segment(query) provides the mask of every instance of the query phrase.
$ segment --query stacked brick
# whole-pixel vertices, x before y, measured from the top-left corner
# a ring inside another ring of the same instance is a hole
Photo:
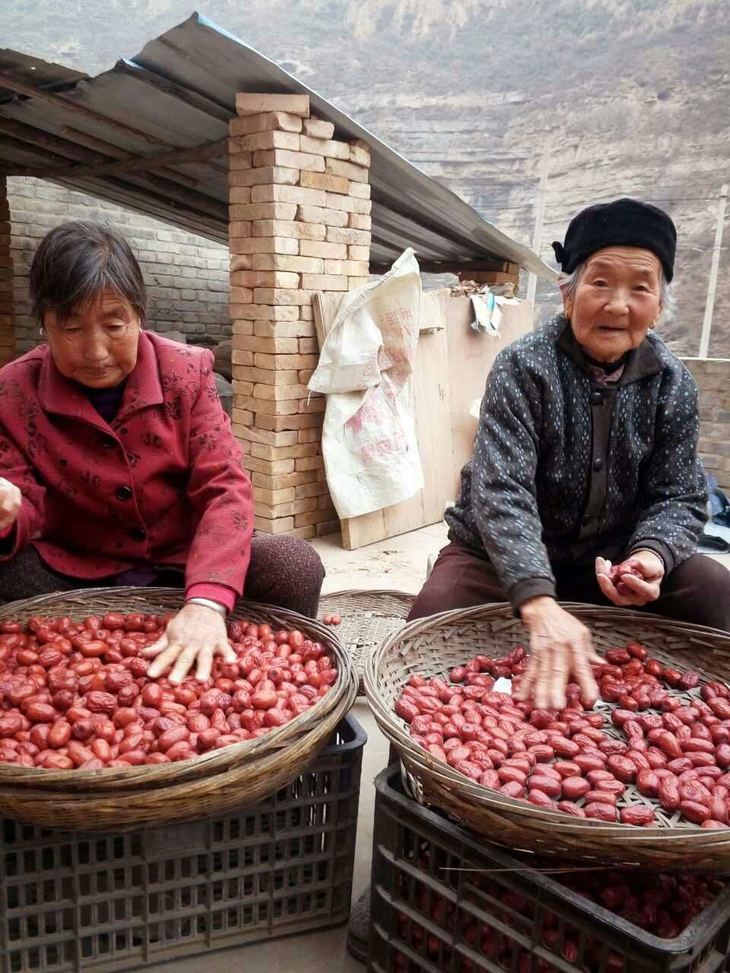
[[[700,428],[699,451],[706,471],[715,475],[721,488],[726,492],[730,492],[730,359],[712,359],[684,358],[684,362],[693,375],[700,391]]]
[[[15,353],[15,336],[13,302],[13,263],[11,253],[11,228],[6,179],[0,176],[0,366],[5,364],[13,358]]]
[[[306,539],[340,529],[327,486],[321,449],[321,435],[325,398],[308,393],[307,384],[319,358],[311,303],[316,292],[343,292],[366,283],[369,271],[370,223],[369,149],[364,145],[334,140],[334,125],[310,116],[308,95],[237,95],[237,117],[230,122],[229,177],[230,312],[232,321],[233,421],[235,433],[244,443],[256,498],[256,529],[271,533],[289,533]]]

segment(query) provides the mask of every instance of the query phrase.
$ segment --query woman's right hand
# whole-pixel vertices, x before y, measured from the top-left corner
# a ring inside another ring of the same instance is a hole
[[[22,503],[22,495],[20,491],[14,484],[7,480],[0,477],[0,532],[9,530],[14,524],[17,519]]]
[[[562,709],[566,704],[566,686],[572,674],[580,688],[582,702],[592,705],[598,697],[599,692],[590,664],[604,661],[595,653],[588,628],[558,604],[553,597],[540,596],[527,600],[520,608],[521,618],[530,631],[530,661],[516,694],[519,699],[533,699],[537,708]]]

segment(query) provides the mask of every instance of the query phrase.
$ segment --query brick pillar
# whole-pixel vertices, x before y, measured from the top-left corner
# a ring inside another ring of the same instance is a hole
[[[15,351],[14,304],[13,291],[13,265],[11,253],[11,230],[10,213],[7,192],[7,182],[4,177],[0,177],[0,366],[4,365],[14,357]]]
[[[343,292],[366,283],[369,274],[370,222],[369,150],[366,145],[334,141],[334,125],[310,116],[308,95],[237,95],[238,117],[230,122],[229,155],[229,224],[233,382],[233,422],[235,434],[245,443],[256,499],[256,529],[272,533],[286,533],[308,538],[340,529],[326,483],[320,445],[325,397],[309,394],[306,386],[319,358],[311,305],[314,293],[325,291]]]

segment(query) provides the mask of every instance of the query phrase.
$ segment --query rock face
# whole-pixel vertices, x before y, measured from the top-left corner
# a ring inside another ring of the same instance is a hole
[[[583,205],[632,194],[665,207],[676,220],[681,239],[676,279],[677,315],[662,329],[676,351],[696,355],[706,295],[718,195],[730,154],[730,41],[725,0],[405,0],[302,0],[252,0],[246,5],[210,0],[204,12],[336,103],[426,171],[446,183],[492,221],[523,242],[532,243],[541,158],[550,151],[541,253],[550,260],[550,241],[562,237],[568,219]],[[87,5],[84,18],[77,18],[72,5],[49,6],[37,0],[5,0],[6,45],[95,72],[110,65],[118,56],[134,54],[147,40],[190,14],[188,0],[151,4],[143,0]],[[730,253],[722,251],[710,354],[730,356]],[[541,284],[537,293],[542,315],[555,307],[555,289]],[[730,227],[724,245],[730,249]]]

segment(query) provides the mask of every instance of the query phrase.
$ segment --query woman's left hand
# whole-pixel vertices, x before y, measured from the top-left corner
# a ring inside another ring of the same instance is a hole
[[[626,573],[621,576],[622,591],[620,594],[610,576],[612,566],[611,562],[600,557],[596,559],[595,569],[597,580],[602,592],[613,604],[621,607],[634,606],[641,607],[659,598],[661,585],[665,572],[664,563],[658,555],[651,551],[643,550],[632,554],[628,560],[641,575]]]
[[[164,634],[154,643],[143,651],[142,656],[155,659],[149,667],[147,675],[154,680],[172,665],[172,670],[168,678],[171,683],[179,683],[183,681],[193,664],[197,662],[195,678],[204,682],[210,678],[214,654],[221,654],[226,662],[236,662],[236,656],[228,641],[225,620],[215,610],[202,605],[186,604],[168,624]]]

